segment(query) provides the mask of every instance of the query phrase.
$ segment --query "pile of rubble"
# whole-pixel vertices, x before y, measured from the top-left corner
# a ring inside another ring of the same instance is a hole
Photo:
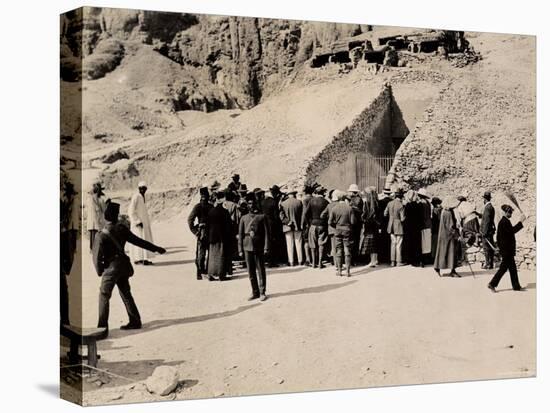
[[[469,48],[462,53],[449,54],[448,57],[450,64],[455,67],[460,68],[467,66],[467,65],[475,63],[483,59],[482,58],[481,54],[477,52],[472,48]]]

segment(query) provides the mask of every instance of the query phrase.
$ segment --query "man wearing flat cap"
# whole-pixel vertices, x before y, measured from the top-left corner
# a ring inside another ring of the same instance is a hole
[[[210,197],[209,191],[207,187],[202,187],[199,189],[200,201],[193,208],[190,213],[187,220],[189,228],[195,236],[197,241],[196,246],[195,265],[196,263],[196,276],[197,280],[202,280],[202,275],[207,273],[206,262],[206,258],[209,244],[208,235],[208,219],[209,213],[213,206],[209,201]]]
[[[301,221],[303,209],[302,202],[296,199],[297,190],[290,190],[287,194],[287,199],[280,203],[280,218],[283,225],[283,230],[285,237],[289,267],[294,265],[294,248],[296,249],[298,262],[299,265],[303,265],[302,242],[302,221]]]
[[[302,221],[309,226],[308,243],[311,253],[311,263],[313,268],[324,268],[324,264],[322,262],[325,245],[328,243],[328,224],[327,220],[323,218],[322,214],[329,203],[324,196],[326,189],[319,185],[314,191],[314,195],[313,196],[303,211]]]
[[[129,206],[128,212],[131,225],[131,231],[135,233],[145,240],[153,243],[152,229],[146,204],[146,200],[145,195],[147,191],[147,185],[144,181],[138,182],[138,190],[132,197]],[[151,265],[153,264],[150,260],[153,255],[145,249],[135,246],[131,246],[130,253],[132,260],[135,264]]]
[[[395,193],[395,198],[388,203],[384,211],[384,216],[388,217],[387,233],[390,234],[391,240],[390,255],[391,265],[394,266],[399,265],[399,266],[403,265],[402,255],[403,233],[404,235],[403,223],[405,220],[405,212],[402,200],[404,194],[402,189],[397,189]]]
[[[482,268],[485,269],[493,269],[494,263],[494,236],[496,229],[494,221],[495,217],[495,211],[491,201],[491,193],[487,191],[483,194],[484,206],[481,222],[480,230],[482,237],[482,243],[485,257],[485,261]]]
[[[509,270],[513,291],[523,291],[524,289],[520,284],[515,260],[516,244],[515,234],[523,228],[523,222],[527,217],[523,214],[520,215],[518,223],[513,226],[510,220],[514,210],[510,205],[504,204],[501,208],[504,214],[499,222],[497,230],[497,244],[502,258],[500,266],[497,272],[487,286],[491,291],[496,292],[496,288],[504,274]]]
[[[124,330],[141,328],[141,318],[130,289],[129,279],[133,274],[133,269],[129,258],[125,253],[124,247],[127,242],[143,249],[162,254],[166,252],[164,248],[155,245],[135,235],[124,225],[118,222],[120,205],[112,202],[107,205],[104,215],[106,225],[96,236],[93,249],[93,262],[97,273],[101,278],[99,298],[99,314],[98,327],[108,327],[109,309],[109,303],[115,284],[118,288],[129,318],[129,323],[120,327]]]

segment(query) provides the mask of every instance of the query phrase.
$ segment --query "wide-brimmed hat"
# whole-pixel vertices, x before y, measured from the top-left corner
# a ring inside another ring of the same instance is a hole
[[[348,192],[358,192],[360,191],[358,185],[356,184],[351,184],[348,189]]]
[[[211,184],[210,189],[214,191],[220,188],[221,186],[221,184],[216,180]]]
[[[262,189],[258,187],[256,188],[254,188],[253,193],[257,194],[258,193],[264,193],[266,192]]]
[[[343,199],[346,195],[346,194],[344,191],[340,190],[335,190],[333,193],[333,200],[339,201]]]
[[[430,198],[431,198],[429,194],[425,188],[420,188],[417,193],[418,196],[429,199]]]
[[[461,194],[462,195],[458,195],[457,198],[458,201],[461,202],[467,201],[467,197],[466,196]]]
[[[138,188],[142,188],[145,187],[145,188],[147,187],[147,183],[144,181],[140,181],[138,184]]]
[[[507,204],[503,204],[501,207],[502,211],[504,211],[506,213],[510,213],[514,211],[513,207]]]
[[[278,193],[279,191],[280,193],[280,187],[278,185],[274,185],[270,188],[269,189],[270,191]]]
[[[461,201],[459,201],[457,197],[453,196],[447,196],[443,199],[442,203],[442,207],[445,209],[452,209],[457,208]]]

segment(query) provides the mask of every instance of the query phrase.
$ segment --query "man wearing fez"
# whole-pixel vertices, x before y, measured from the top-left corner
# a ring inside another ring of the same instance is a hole
[[[526,218],[525,214],[520,214],[519,221],[516,225],[512,225],[510,221],[514,210],[510,205],[505,204],[500,207],[504,211],[504,215],[499,222],[497,230],[497,244],[502,258],[500,266],[497,272],[487,286],[491,291],[496,292],[496,288],[504,274],[509,270],[512,286],[514,291],[522,291],[526,290],[520,284],[515,260],[516,244],[515,234],[523,228],[523,222]]]
[[[199,203],[194,206],[188,218],[188,225],[191,231],[196,237],[197,241],[196,246],[196,254],[195,259],[197,280],[202,280],[202,274],[207,274],[206,263],[206,257],[208,249],[208,214],[213,207],[209,201],[210,197],[209,192],[207,187],[203,187],[199,189],[200,199]]]
[[[315,189],[313,198],[309,202],[305,208],[303,214],[302,221],[307,223],[309,227],[308,243],[311,253],[312,267],[324,268],[322,261],[325,244],[328,242],[328,234],[327,221],[322,218],[322,214],[329,203],[324,196],[326,189],[320,186]]]
[[[294,266],[294,247],[296,248],[297,256],[299,265],[303,265],[302,242],[302,224],[301,220],[302,216],[303,208],[302,202],[296,199],[297,190],[290,190],[287,194],[287,199],[280,203],[280,218],[283,225],[283,230],[285,237],[287,250],[288,262],[289,266]]]
[[[253,300],[258,298],[262,301],[267,300],[266,291],[266,275],[264,258],[264,254],[268,254],[270,249],[270,238],[269,229],[265,215],[261,214],[254,194],[248,194],[246,199],[250,212],[242,217],[239,226],[239,251],[240,255],[244,255],[251,283],[252,293],[248,300]]]
[[[494,236],[496,229],[494,221],[495,217],[495,210],[491,202],[491,193],[487,191],[483,194],[484,206],[481,222],[480,230],[482,237],[482,242],[485,258],[483,269],[493,269],[494,265]]]
[[[93,254],[93,262],[97,273],[101,278],[99,301],[99,314],[98,327],[108,327],[109,309],[109,303],[115,284],[118,288],[120,295],[128,313],[129,323],[120,327],[124,330],[133,329],[140,329],[142,325],[140,315],[131,293],[129,278],[134,274],[130,259],[125,253],[124,249],[126,242],[149,251],[164,254],[166,250],[147,241],[135,235],[124,225],[118,222],[120,205],[112,202],[107,205],[104,216],[107,225],[97,235],[94,243]]]
[[[106,207],[106,203],[110,200],[105,200],[104,193],[104,188],[100,182],[94,182],[88,198],[88,202],[86,210],[87,212],[87,227],[90,239],[90,250],[93,249],[94,240],[97,232],[103,228],[104,224],[104,212]]]

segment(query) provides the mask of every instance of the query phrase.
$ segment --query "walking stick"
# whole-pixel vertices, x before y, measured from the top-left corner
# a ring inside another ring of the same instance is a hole
[[[475,274],[471,266],[471,265],[470,261],[466,258],[466,260],[468,264],[470,271],[474,279],[475,279]],[[462,236],[460,235],[459,234],[459,239],[463,245],[464,246],[466,246],[467,245]],[[466,252],[465,255],[466,257]]]

